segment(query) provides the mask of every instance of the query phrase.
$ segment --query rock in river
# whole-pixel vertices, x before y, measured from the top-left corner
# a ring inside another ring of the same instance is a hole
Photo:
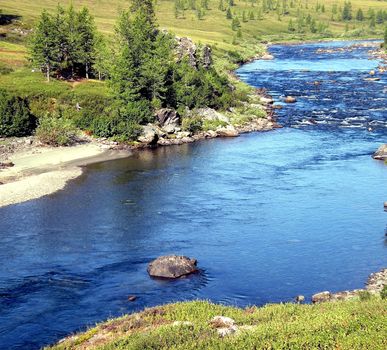
[[[172,255],[173,256],[163,256],[156,259],[152,261],[149,265],[147,270],[150,276],[154,277],[171,279],[175,279],[192,273],[197,272],[197,260],[188,258],[189,257]]]
[[[291,96],[287,96],[284,101],[287,103],[296,103],[297,101],[297,99],[295,97]]]
[[[373,154],[373,158],[377,160],[387,160],[387,144],[383,144],[385,145],[380,146],[378,150]]]

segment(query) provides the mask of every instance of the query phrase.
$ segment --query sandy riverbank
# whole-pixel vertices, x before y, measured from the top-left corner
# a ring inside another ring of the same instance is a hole
[[[68,181],[74,179],[82,174],[82,166],[100,161],[116,159],[129,156],[131,152],[125,151],[116,151],[103,149],[100,145],[93,143],[87,143],[69,147],[31,147],[25,150],[18,151],[10,155],[9,159],[15,166],[0,170],[0,207],[23,202],[38,198],[55,192],[64,188]]]

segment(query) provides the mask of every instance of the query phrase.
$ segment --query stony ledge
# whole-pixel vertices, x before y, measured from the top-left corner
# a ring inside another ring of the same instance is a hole
[[[313,295],[312,298],[312,302],[315,303],[342,301],[349,300],[353,298],[361,296],[361,293],[368,292],[371,294],[379,294],[387,284],[387,267],[378,272],[372,273],[367,280],[365,289],[359,289],[348,291],[344,291],[332,293],[328,291],[321,292]]]

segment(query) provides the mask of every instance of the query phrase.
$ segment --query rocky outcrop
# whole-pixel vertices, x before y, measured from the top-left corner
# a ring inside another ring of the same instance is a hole
[[[147,145],[153,145],[157,144],[158,138],[159,138],[157,130],[153,125],[149,124],[142,127],[142,133],[140,137],[139,136],[138,141]]]
[[[387,268],[385,268],[378,272],[371,274],[368,279],[366,285],[366,290],[373,294],[378,293],[380,293],[387,284]]]
[[[380,146],[378,150],[373,154],[373,158],[377,160],[387,160],[387,144],[383,144],[385,145]]]
[[[161,127],[164,127],[168,125],[177,126],[179,126],[181,122],[180,115],[175,110],[167,108],[162,108],[164,109],[160,109],[155,112],[155,117],[157,121]]]
[[[331,293],[328,291],[323,292],[317,293],[312,296],[312,302],[315,303],[327,302],[328,301],[331,299]]]
[[[387,284],[387,267],[378,272],[371,274],[368,279],[366,285],[366,289],[359,289],[348,291],[344,291],[333,293],[326,291],[315,294],[312,297],[312,303],[318,303],[329,302],[349,300],[359,296],[363,293],[379,294]]]
[[[228,127],[219,128],[216,130],[217,134],[221,137],[237,137],[239,136],[239,132],[236,130],[234,126],[230,125],[226,126]]]
[[[172,255],[173,256],[163,256],[158,258],[150,263],[147,270],[150,276],[153,277],[171,279],[175,279],[198,271],[197,266],[197,260],[188,258],[189,257]]]
[[[210,47],[209,46],[205,46],[203,47],[202,56],[202,62],[203,66],[205,69],[209,69],[212,65],[212,51]]]
[[[206,69],[209,69],[212,65],[212,52],[209,46],[198,47],[190,38],[185,37],[181,38],[176,38],[177,44],[176,48],[177,58],[177,62],[181,62],[185,58],[187,58],[189,63],[192,68],[198,68],[200,65]]]
[[[227,124],[230,123],[230,119],[226,116],[225,115],[218,112],[213,109],[209,108],[201,108],[194,110],[193,113],[199,116],[204,120],[217,121],[221,121],[227,123]]]

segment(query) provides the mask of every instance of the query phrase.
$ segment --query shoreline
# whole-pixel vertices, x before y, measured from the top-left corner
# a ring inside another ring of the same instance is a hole
[[[64,189],[68,182],[75,179],[83,174],[82,167],[94,163],[122,158],[130,156],[131,152],[126,151],[112,150],[108,150],[93,142],[67,147],[48,147],[30,146],[26,149],[15,152],[9,155],[8,159],[13,165],[0,170],[0,208],[11,205],[18,204],[43,197]]]

